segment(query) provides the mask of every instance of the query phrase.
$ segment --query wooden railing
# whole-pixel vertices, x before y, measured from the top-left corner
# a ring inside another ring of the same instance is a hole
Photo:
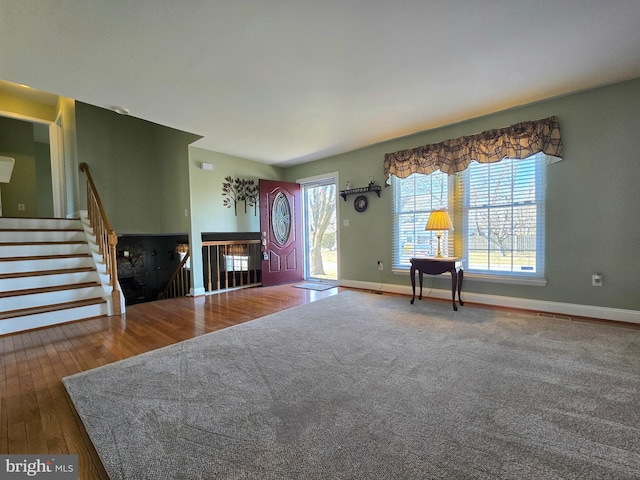
[[[261,261],[260,240],[225,240],[221,241],[202,241],[203,253],[203,263],[206,288],[206,292],[256,285],[260,284]],[[189,258],[189,252],[187,252],[165,289],[158,297],[158,299],[174,298],[189,295],[191,282],[189,269],[185,267]]]
[[[258,272],[261,272],[261,263],[260,240],[238,240],[206,241],[202,242],[203,248],[203,259],[205,263],[207,292],[215,290],[234,288],[259,284]]]
[[[80,170],[85,173],[87,182],[87,205],[88,217],[90,225],[96,238],[96,243],[105,263],[110,285],[112,288],[111,296],[112,302],[112,311],[114,315],[121,314],[121,293],[118,281],[116,253],[116,248],[118,241],[116,232],[112,229],[92,178],[87,164],[83,162],[79,166]]]
[[[187,251],[178,267],[173,274],[164,291],[159,294],[158,299],[174,298],[186,296],[190,293],[190,285],[191,281],[190,276],[190,270],[185,267],[190,257],[190,252]]]

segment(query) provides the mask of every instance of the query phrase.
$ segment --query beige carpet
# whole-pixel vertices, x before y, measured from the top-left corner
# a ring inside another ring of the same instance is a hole
[[[466,306],[453,313],[449,303],[419,302],[412,306],[407,297],[347,292],[64,379],[65,385],[104,464],[112,479],[625,479],[640,478],[640,331],[618,327],[495,312]]]

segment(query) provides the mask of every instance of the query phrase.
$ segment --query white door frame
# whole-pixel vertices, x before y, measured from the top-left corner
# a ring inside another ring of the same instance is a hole
[[[339,200],[339,172],[335,171],[329,173],[307,177],[296,180],[297,183],[301,184],[303,198],[306,194],[305,191],[305,187],[323,180],[333,179],[335,184],[336,220],[336,248],[338,249],[337,254],[337,282],[339,283],[341,277],[340,270],[339,250],[340,240],[339,236],[340,234],[340,212],[338,200]],[[306,212],[303,212],[303,234],[305,246],[304,253],[304,261],[305,267],[304,278],[308,279],[309,274],[308,270],[309,260],[309,240],[306,238],[307,226]],[[306,204],[304,206],[306,210]]]
[[[55,122],[51,123],[49,129],[50,152],[51,164],[52,181],[53,203],[54,217],[59,218],[66,218],[66,193],[65,170],[63,134],[61,113],[59,113]]]

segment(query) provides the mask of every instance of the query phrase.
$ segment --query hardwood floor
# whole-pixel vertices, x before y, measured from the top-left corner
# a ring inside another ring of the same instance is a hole
[[[79,479],[96,479],[102,476],[101,466],[92,460],[93,451],[77,421],[61,381],[63,377],[87,370],[181,341],[336,294],[343,289],[335,288],[321,292],[285,286],[259,287],[233,291],[204,297],[173,299],[128,306],[126,315],[91,319],[0,337],[0,453],[21,454],[79,454]]]

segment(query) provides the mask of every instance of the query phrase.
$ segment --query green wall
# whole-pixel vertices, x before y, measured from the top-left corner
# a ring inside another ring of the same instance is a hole
[[[283,170],[276,167],[191,146],[189,150],[189,164],[191,223],[190,238],[192,268],[195,281],[194,290],[197,294],[205,291],[202,283],[202,262],[201,237],[203,233],[212,232],[259,232],[260,228],[259,210],[256,216],[252,207],[248,207],[245,214],[244,203],[237,205],[237,216],[234,210],[223,205],[222,185],[226,176],[249,180],[253,180],[257,183],[259,179],[280,180],[283,176]],[[201,168],[202,163],[212,164],[213,170],[205,170]]]
[[[553,115],[558,115],[564,146],[564,160],[548,167],[547,194],[546,287],[483,282],[466,275],[464,289],[468,292],[634,310],[640,309],[640,256],[635,253],[640,242],[640,189],[637,185],[640,175],[640,79],[509,110],[382,143],[344,154],[286,169],[284,179],[290,181],[338,170],[342,190],[349,179],[354,187],[366,185],[373,174],[377,183],[383,184],[383,154]],[[381,199],[370,195],[368,210],[362,214],[354,211],[352,198],[339,202],[341,280],[380,282],[376,262],[381,259],[385,262],[384,283],[402,285],[410,283],[407,275],[393,275],[388,268],[391,263],[391,229],[392,187],[383,188]],[[591,287],[591,275],[597,272],[603,274],[604,287]],[[450,288],[448,279],[434,279],[434,288]],[[349,219],[349,227],[342,226],[345,219]]]
[[[153,233],[164,234],[188,232],[189,218],[184,215],[184,210],[189,208],[189,186],[188,145],[200,137],[132,117],[119,115],[111,111],[76,101],[75,114],[77,150],[78,161],[87,163],[109,218],[112,228],[119,234]],[[86,200],[81,193],[78,202],[81,208],[86,208]],[[85,192],[82,176],[79,191]]]
[[[36,164],[34,156],[8,151],[4,151],[0,150],[0,156],[6,156],[14,158],[15,162],[10,183],[0,183],[0,192],[2,196],[2,216],[22,218],[37,216],[37,207],[36,170]],[[19,210],[19,204],[24,205],[24,210]]]
[[[260,178],[264,179],[277,180],[283,178],[283,170],[280,168],[191,146],[189,150],[189,166],[191,195],[192,223],[200,232],[258,232],[260,227],[259,222],[259,212],[255,216],[253,208],[247,208],[247,214],[244,210],[244,203],[237,205],[237,215],[234,214],[234,209],[223,206],[222,186],[225,177],[240,178],[257,182]],[[207,163],[213,166],[213,171],[208,171],[201,168],[201,163]]]
[[[52,182],[50,144],[35,142],[35,155],[36,175],[35,175],[37,199],[37,217],[50,218],[54,216]]]
[[[33,125],[29,122],[0,116],[0,155],[15,158],[15,163],[10,182],[0,184],[0,193],[2,197],[2,214],[6,217],[33,217],[38,215],[38,174],[45,166],[39,164],[37,156],[39,152],[34,139]],[[18,204],[24,205],[24,210],[19,210]],[[52,180],[49,173],[49,182]]]

